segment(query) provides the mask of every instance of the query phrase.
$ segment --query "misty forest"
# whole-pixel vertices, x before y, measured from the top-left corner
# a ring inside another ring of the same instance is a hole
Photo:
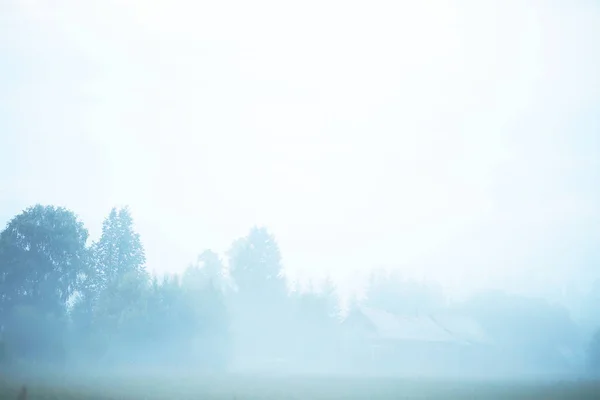
[[[222,400],[600,399],[600,1],[415,0],[349,1],[31,0],[0,0],[0,400]]]
[[[439,375],[466,374],[474,375],[589,374],[600,369],[600,308],[581,321],[575,321],[564,307],[539,299],[515,296],[499,292],[482,292],[462,302],[449,302],[435,283],[404,279],[396,273],[382,271],[372,274],[365,295],[341,299],[333,280],[293,282],[286,279],[284,264],[275,236],[265,228],[253,227],[245,237],[234,240],[224,259],[210,250],[199,249],[199,256],[180,274],[158,276],[145,268],[145,249],[128,208],[113,209],[104,220],[100,239],[90,243],[84,223],[71,211],[60,207],[35,205],[12,218],[0,235],[0,360],[4,374],[64,373],[84,375],[110,371],[168,371],[316,373]],[[591,303],[597,300],[600,292],[589,294]]]

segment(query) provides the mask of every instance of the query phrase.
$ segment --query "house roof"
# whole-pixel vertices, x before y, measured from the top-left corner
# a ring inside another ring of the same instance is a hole
[[[367,319],[372,329],[371,335],[379,339],[392,340],[471,344],[476,343],[490,343],[491,341],[477,322],[465,316],[451,315],[441,315],[399,316],[383,310],[361,306],[358,311]]]
[[[459,337],[463,340],[470,343],[491,344],[492,340],[491,338],[477,321],[469,317],[461,315],[442,314],[440,315],[434,315],[430,316],[439,326],[451,333],[454,337]]]

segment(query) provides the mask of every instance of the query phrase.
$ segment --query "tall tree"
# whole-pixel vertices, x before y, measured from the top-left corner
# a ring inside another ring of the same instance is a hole
[[[223,274],[223,266],[217,254],[210,251],[204,251],[199,258],[199,265],[188,267],[184,273],[181,286],[185,302],[184,304],[188,310],[186,324],[189,330],[194,333],[189,347],[197,356],[197,360],[202,366],[221,367],[226,365],[229,360],[230,354],[228,350],[230,346],[230,314],[225,297],[227,289]]]
[[[253,227],[247,236],[235,241],[229,252],[231,273],[240,294],[244,297],[260,303],[267,304],[274,300],[280,299],[286,295],[287,290],[281,262],[281,256],[279,247],[274,237],[263,227]]]
[[[78,288],[86,269],[87,252],[86,247],[88,232],[73,212],[61,207],[35,205],[26,210],[12,219],[0,236],[0,322],[12,350],[20,356],[43,358],[63,356],[62,345],[68,301]]]
[[[101,238],[92,245],[90,267],[78,300],[73,309],[72,315],[75,328],[80,335],[91,335],[98,343],[95,347],[99,349],[118,342],[129,340],[135,342],[133,338],[143,325],[142,321],[146,318],[145,306],[150,284],[149,277],[145,269],[145,253],[139,235],[134,229],[133,220],[128,208],[117,209],[113,208],[103,223]]]
[[[35,205],[12,219],[0,236],[0,293],[2,293],[2,304],[4,309],[16,304],[28,304],[46,312],[63,313],[66,309],[67,300],[78,288],[81,276],[85,271],[87,253],[86,244],[88,232],[73,212],[61,207]]]
[[[309,367],[313,370],[320,368],[326,368],[335,357],[335,352],[339,336],[339,301],[335,284],[331,278],[328,277],[317,285],[311,280],[310,291],[296,294],[295,298],[296,302],[295,317],[292,322],[293,328],[288,335],[296,343],[295,350],[299,350],[295,356],[304,367]]]
[[[96,280],[94,283],[101,287],[106,287],[112,281],[117,280],[126,274],[131,273],[145,274],[145,252],[139,235],[134,229],[132,217],[128,208],[126,207],[119,210],[113,208],[108,216],[103,223],[102,234],[100,240],[92,246],[95,267],[94,271]]]
[[[204,287],[209,284],[213,285],[215,288],[224,293],[230,289],[229,277],[227,272],[219,255],[211,250],[204,250],[198,257],[195,263],[186,269],[184,279],[189,283],[194,282],[194,285],[198,287]]]
[[[77,314],[83,317],[86,313],[89,316],[100,295],[111,290],[116,290],[119,286],[119,282],[124,276],[135,277],[146,280],[145,261],[145,253],[139,235],[133,228],[133,220],[128,208],[119,209],[113,208],[103,223],[101,238],[91,246],[89,266],[85,280],[80,292]]]
[[[264,228],[253,227],[247,236],[234,242],[229,253],[229,266],[237,291],[231,298],[229,302],[232,315],[232,335],[236,348],[234,353],[243,360],[278,358],[287,351],[288,343],[285,339],[287,331],[292,319],[284,274],[282,268],[280,251],[274,237]]]

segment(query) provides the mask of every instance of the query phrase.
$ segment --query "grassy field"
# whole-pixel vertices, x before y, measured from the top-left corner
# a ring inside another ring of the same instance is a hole
[[[33,400],[51,399],[55,400],[86,399],[92,400],[109,399],[143,399],[147,400],[170,399],[226,399],[231,400],[308,399],[312,400],[339,399],[521,399],[600,399],[600,382],[585,382],[481,381],[448,381],[421,379],[363,378],[288,377],[270,378],[254,376],[236,377],[189,377],[183,378],[123,378],[117,379],[99,378],[80,380],[76,383],[58,382],[50,383],[28,382],[28,399]],[[5,381],[0,381],[0,399],[16,399],[21,383]]]

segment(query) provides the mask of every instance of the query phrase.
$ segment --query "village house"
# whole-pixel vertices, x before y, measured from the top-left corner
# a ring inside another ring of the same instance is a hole
[[[462,373],[479,370],[487,361],[494,350],[493,341],[475,320],[461,315],[426,315],[398,316],[383,310],[360,306],[353,309],[342,323],[344,328],[341,353],[349,356],[349,364],[369,369],[375,372],[386,372],[420,374],[439,374]]]

